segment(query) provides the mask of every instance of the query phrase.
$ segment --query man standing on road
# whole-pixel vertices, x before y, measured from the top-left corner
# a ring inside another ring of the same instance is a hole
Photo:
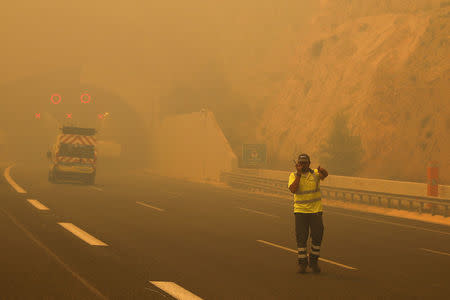
[[[328,176],[328,172],[319,166],[315,170],[310,169],[310,157],[306,154],[300,154],[296,166],[296,171],[290,174],[288,186],[290,191],[294,194],[294,206],[295,226],[296,238],[298,250],[298,257],[299,273],[305,273],[308,264],[307,249],[307,241],[310,231],[312,236],[311,250],[309,256],[309,266],[315,273],[319,273],[320,269],[318,265],[318,261],[320,253],[320,248],[322,240],[324,228],[322,218],[322,203],[319,182]]]

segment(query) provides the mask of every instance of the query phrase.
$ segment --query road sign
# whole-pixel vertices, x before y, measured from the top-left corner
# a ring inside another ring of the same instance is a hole
[[[260,168],[265,167],[266,163],[266,145],[264,144],[243,144],[243,156],[242,154],[243,166],[245,168]]]

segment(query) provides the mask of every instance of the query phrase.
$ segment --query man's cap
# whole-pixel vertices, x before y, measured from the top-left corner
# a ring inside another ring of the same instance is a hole
[[[303,161],[310,162],[310,157],[306,154],[302,153],[304,154],[300,154],[298,157],[298,160],[299,162]]]

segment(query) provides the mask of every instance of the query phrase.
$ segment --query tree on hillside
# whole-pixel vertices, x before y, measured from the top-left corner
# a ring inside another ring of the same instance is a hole
[[[348,117],[342,113],[338,113],[333,122],[333,127],[327,140],[321,147],[322,151],[320,156],[320,160],[324,167],[328,169],[331,174],[350,176],[355,175],[360,170],[363,153],[360,136],[352,136],[347,126]]]

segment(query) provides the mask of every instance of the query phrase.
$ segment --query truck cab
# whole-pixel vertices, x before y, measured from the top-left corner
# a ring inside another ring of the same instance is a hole
[[[65,126],[61,128],[61,134],[58,135],[55,143],[47,154],[50,162],[48,180],[53,183],[65,181],[73,181],[82,182],[88,184],[94,184],[96,175],[97,148],[96,133],[96,129],[92,128],[86,128]]]

